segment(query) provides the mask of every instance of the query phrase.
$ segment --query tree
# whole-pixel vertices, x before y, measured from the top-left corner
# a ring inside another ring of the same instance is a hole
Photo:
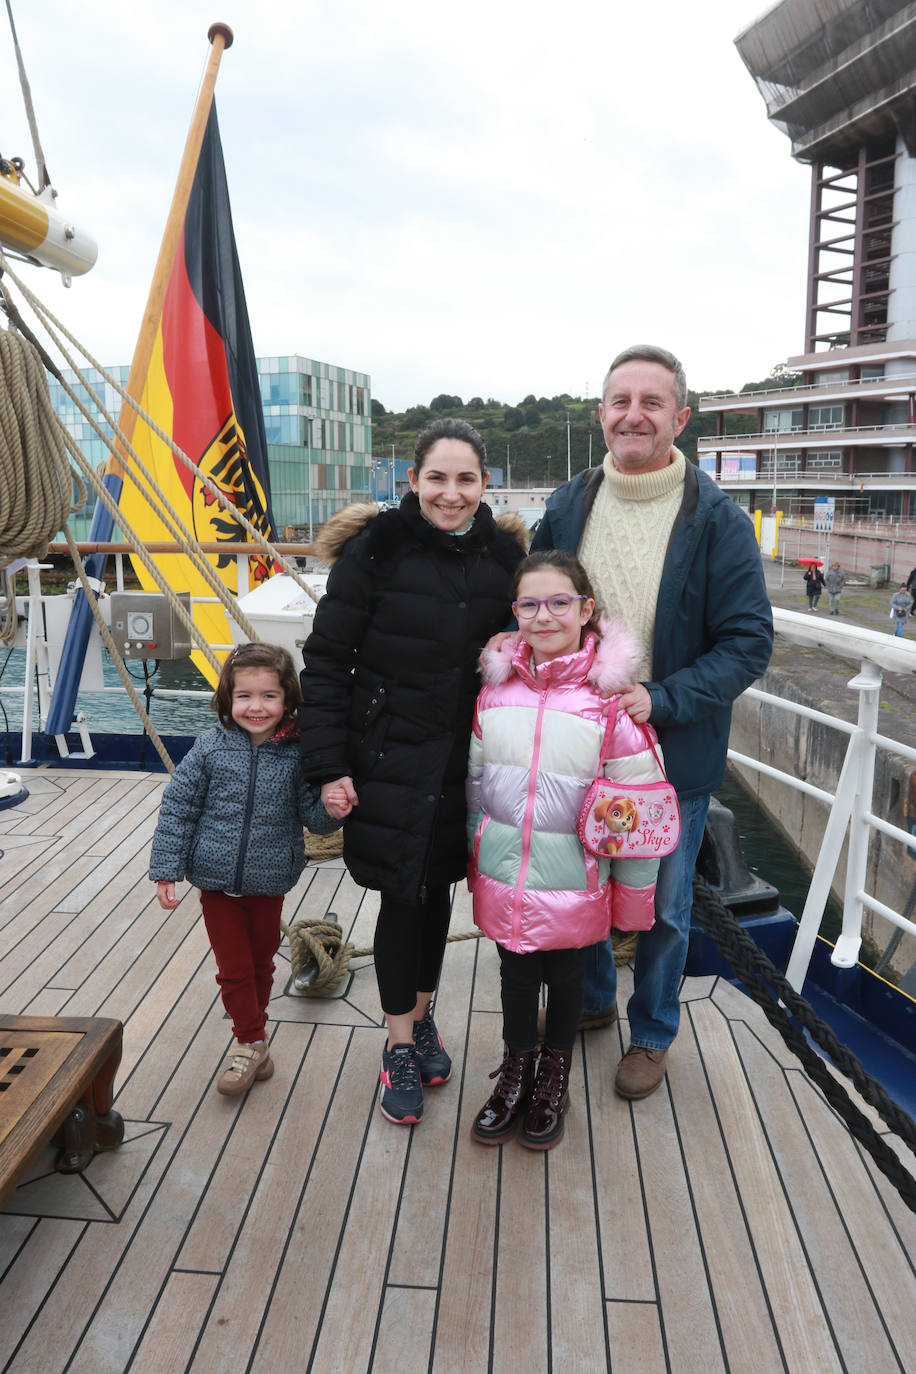
[[[407,409],[404,413],[403,419],[406,426],[417,429],[422,429],[431,422],[434,417],[431,409],[423,405],[419,405]]]
[[[527,404],[524,411],[524,416],[525,424],[530,427],[534,427],[540,424],[541,416],[536,403]]]
[[[467,408],[477,410],[483,410],[485,406],[483,399],[479,395],[471,398],[467,404]]]
[[[372,398],[371,403],[371,412],[372,418],[380,418],[386,415],[386,410],[382,403],[375,398]]]
[[[504,427],[507,432],[513,432],[521,428],[524,422],[524,418],[520,409],[516,407],[508,407],[505,412],[504,419]]]
[[[435,397],[430,403],[430,409],[439,412],[449,412],[454,410],[463,408],[463,402],[460,396],[454,396],[443,393]]]

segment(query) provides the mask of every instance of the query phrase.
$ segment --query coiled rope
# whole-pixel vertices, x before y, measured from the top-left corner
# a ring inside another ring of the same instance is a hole
[[[372,956],[374,952],[372,946],[359,948],[344,940],[342,928],[331,911],[324,920],[302,918],[281,928],[290,946],[290,962],[296,993],[312,997],[331,997],[349,974],[351,959]],[[615,962],[619,965],[628,962],[635,952],[635,934],[612,932]],[[476,930],[452,934],[446,938],[449,943],[482,938],[482,931]]]
[[[86,488],[71,468],[63,435],[51,405],[46,374],[37,350],[28,341],[6,330],[0,330],[0,566],[20,557],[42,558],[71,513],[86,503]],[[16,631],[15,598],[12,588],[3,627],[3,643],[11,643]]]

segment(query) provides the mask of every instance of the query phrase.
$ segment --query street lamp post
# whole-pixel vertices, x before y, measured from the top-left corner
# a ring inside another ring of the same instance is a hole
[[[570,419],[568,410],[566,414],[567,448],[567,481],[571,480],[571,450],[570,427]]]

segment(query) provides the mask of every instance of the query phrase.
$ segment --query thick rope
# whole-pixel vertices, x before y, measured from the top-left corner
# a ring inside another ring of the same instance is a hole
[[[0,564],[19,557],[42,558],[71,513],[86,502],[86,489],[71,470],[64,441],[50,401],[46,373],[36,350],[30,343],[7,330],[0,330]],[[79,490],[74,504],[74,479]]]
[[[333,919],[334,913],[329,912],[324,920],[303,918],[281,928],[290,945],[290,961],[295,990],[302,995],[313,997],[331,996],[348,975],[351,959],[374,956],[373,946],[357,948],[344,940],[341,926]],[[619,940],[613,939],[615,961],[618,965],[628,962],[635,951],[635,939],[626,935]],[[482,931],[476,930],[452,934],[446,938],[449,943],[482,938]]]
[[[900,1160],[830,1072],[824,1060],[807,1043],[802,1028],[824,1049],[838,1070],[850,1079],[860,1094],[910,1150],[916,1153],[916,1122],[892,1100],[879,1082],[867,1074],[860,1062],[794,989],[701,876],[695,874],[693,910],[700,925],[735,971],[748,995],[756,1002],[831,1105],[842,1118],[851,1134],[868,1152],[911,1210],[916,1212],[916,1178],[906,1170]]]

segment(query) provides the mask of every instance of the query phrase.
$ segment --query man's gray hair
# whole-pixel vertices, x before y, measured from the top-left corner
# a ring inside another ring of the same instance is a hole
[[[638,344],[626,348],[614,358],[604,379],[601,395],[602,404],[605,400],[611,375],[616,368],[631,361],[645,361],[659,364],[673,374],[675,391],[676,409],[680,412],[687,404],[687,384],[684,368],[680,361],[669,351],[657,346],[646,344]]]

